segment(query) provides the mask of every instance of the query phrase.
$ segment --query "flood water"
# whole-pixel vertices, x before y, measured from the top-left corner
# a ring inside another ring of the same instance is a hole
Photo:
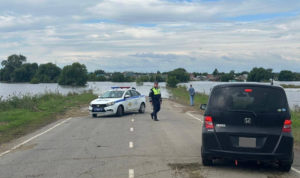
[[[5,100],[13,96],[19,96],[30,95],[43,94],[47,92],[54,92],[64,94],[64,95],[70,92],[80,93],[84,91],[91,90],[96,94],[99,95],[113,86],[129,86],[134,87],[144,95],[148,95],[150,90],[154,83],[149,82],[145,82],[143,86],[137,86],[135,82],[125,83],[101,82],[88,82],[87,86],[83,87],[71,87],[61,86],[55,83],[48,84],[44,83],[39,84],[19,83],[12,84],[4,83],[0,83],[0,97]],[[192,81],[192,82],[181,84],[182,85],[188,86],[192,84],[196,91],[204,93],[209,94],[212,87],[219,84],[223,82],[199,81]],[[296,105],[300,107],[300,89],[295,89],[289,88],[291,89],[285,89],[289,101],[290,107],[294,108]],[[172,95],[167,91],[166,87],[166,83],[162,82],[164,83],[160,83],[162,95],[164,98],[168,98]],[[287,84],[300,85],[300,82],[279,82],[275,81],[273,85],[278,85],[282,83]]]

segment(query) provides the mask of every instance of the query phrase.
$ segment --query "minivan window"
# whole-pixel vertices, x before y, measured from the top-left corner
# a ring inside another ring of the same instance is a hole
[[[282,90],[274,88],[260,87],[219,87],[221,88],[216,88],[213,92],[211,96],[209,107],[213,110],[224,111],[242,111],[265,112],[286,112],[288,108],[288,104],[287,103],[285,94]]]

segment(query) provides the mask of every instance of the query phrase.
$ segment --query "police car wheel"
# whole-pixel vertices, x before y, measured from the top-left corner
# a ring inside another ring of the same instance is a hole
[[[144,113],[145,111],[145,104],[143,103],[141,103],[139,111],[139,113]]]
[[[117,110],[116,116],[117,114],[118,117],[122,116],[124,111],[123,112],[123,107],[121,106],[119,106]]]
[[[95,118],[97,117],[97,114],[92,114],[92,117]]]

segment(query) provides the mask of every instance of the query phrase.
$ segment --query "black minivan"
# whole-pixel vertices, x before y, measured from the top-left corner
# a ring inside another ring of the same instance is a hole
[[[204,166],[212,165],[214,159],[229,159],[239,161],[247,160],[266,161],[273,161],[277,163],[282,171],[289,171],[293,162],[293,137],[291,131],[291,116],[287,99],[284,89],[278,86],[265,85],[261,84],[236,83],[234,84],[223,84],[215,86],[212,90],[207,105],[202,105],[201,108],[205,109],[203,129],[202,130],[202,161]]]

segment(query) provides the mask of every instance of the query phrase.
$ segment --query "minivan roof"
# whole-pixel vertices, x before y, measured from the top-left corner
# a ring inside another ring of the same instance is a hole
[[[232,87],[264,87],[269,88],[280,89],[284,89],[280,86],[277,86],[264,84],[258,83],[228,83],[226,84],[219,84],[213,87],[214,88]]]

